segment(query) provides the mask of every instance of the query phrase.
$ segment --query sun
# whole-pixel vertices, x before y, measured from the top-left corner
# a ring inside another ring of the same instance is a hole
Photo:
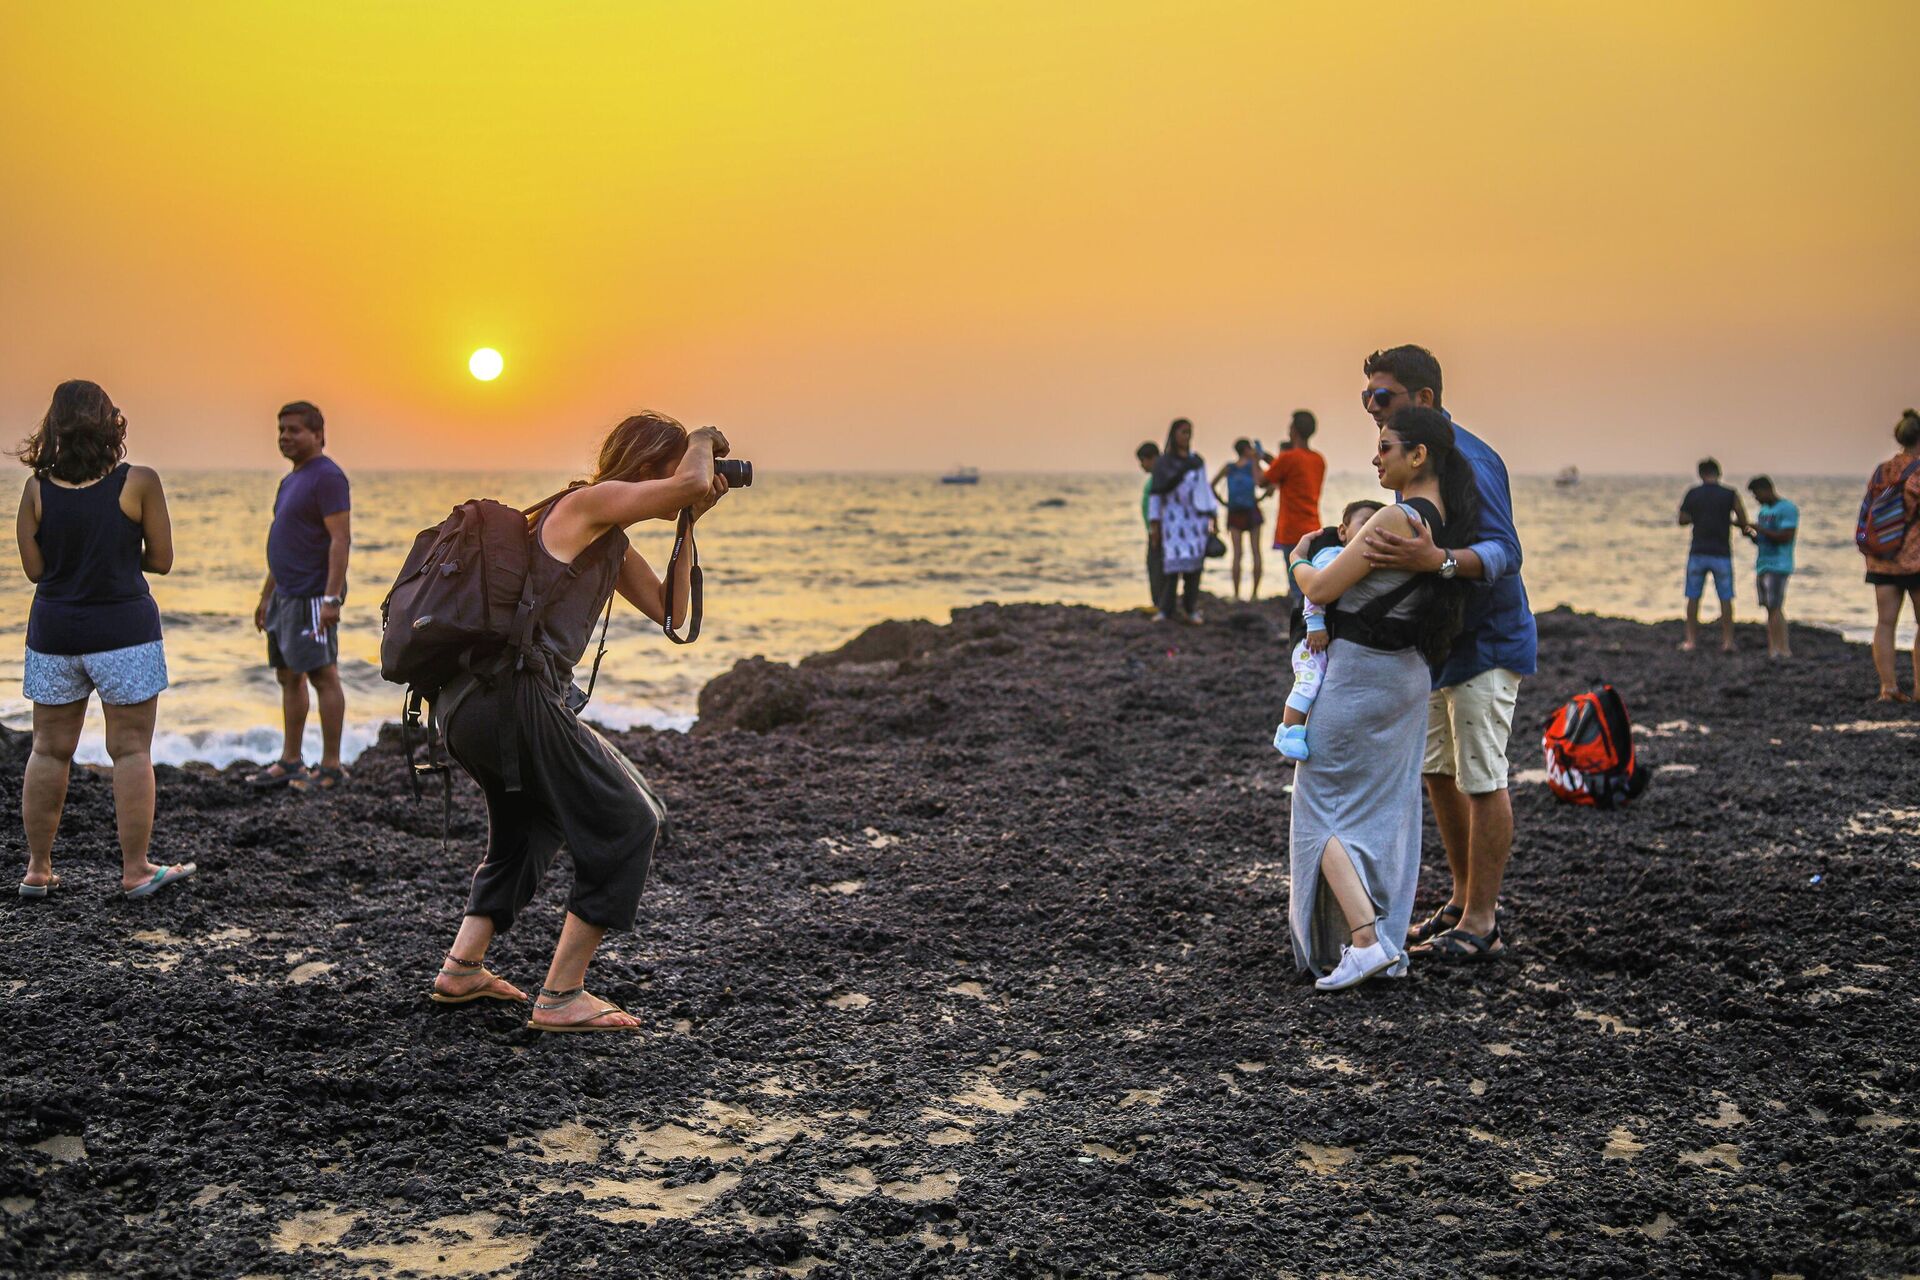
[[[504,369],[504,361],[502,355],[494,348],[484,347],[474,351],[470,357],[468,367],[473,377],[484,382],[489,382],[497,378]]]

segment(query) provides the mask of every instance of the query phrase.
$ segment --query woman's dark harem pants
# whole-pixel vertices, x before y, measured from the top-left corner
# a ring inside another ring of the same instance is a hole
[[[631,931],[656,844],[665,829],[665,808],[634,764],[566,707],[563,693],[541,674],[522,672],[510,677],[512,726],[502,722],[508,712],[498,691],[478,686],[458,702],[443,728],[449,753],[484,790],[489,819],[488,853],[474,874],[466,914],[491,918],[498,932],[505,932],[533,897],[562,844],[570,851],[576,875],[567,910],[589,924],[617,931]],[[503,775],[502,750],[516,735],[522,790],[508,791]]]

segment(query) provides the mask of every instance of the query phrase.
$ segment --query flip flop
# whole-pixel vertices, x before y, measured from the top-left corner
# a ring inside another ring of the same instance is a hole
[[[133,888],[122,890],[122,896],[128,899],[137,899],[151,896],[164,887],[192,876],[197,869],[195,863],[184,863],[160,867],[148,881]]]
[[[430,989],[429,998],[432,1002],[450,1005],[457,1005],[487,999],[511,1003],[526,1002],[526,996],[518,994],[510,995],[500,993],[498,986],[510,986],[504,980],[486,970],[476,962],[468,962],[449,955],[448,959],[460,967],[455,969],[442,968],[442,974],[456,975],[478,971],[488,979],[486,983],[472,991],[461,995],[452,995]]]
[[[614,1015],[632,1016],[616,1006],[609,1007],[580,1022],[571,1024],[543,1024],[530,1019],[526,1024],[529,1029],[545,1033],[632,1033],[643,1029],[641,1025],[597,1025],[600,1019]],[[540,995],[550,998],[548,1003],[535,1002],[534,1008],[548,1011],[564,1007],[586,994],[583,986],[566,991],[555,992],[543,987]]]
[[[53,874],[48,883],[41,885],[30,885],[23,880],[18,886],[18,895],[23,898],[36,899],[46,898],[52,890],[59,886],[61,879],[58,874]]]
[[[297,778],[304,779],[308,774],[303,760],[280,760],[256,773],[247,776],[245,780],[248,786],[257,790],[270,790],[287,785]],[[270,771],[276,768],[282,771],[277,775]]]

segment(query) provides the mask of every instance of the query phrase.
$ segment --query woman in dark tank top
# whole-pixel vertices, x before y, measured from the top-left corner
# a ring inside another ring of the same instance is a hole
[[[23,693],[33,705],[33,744],[23,783],[22,806],[29,865],[18,891],[21,897],[44,898],[60,883],[51,866],[51,854],[90,697],[97,691],[102,704],[123,859],[122,892],[141,898],[193,873],[194,864],[158,865],[148,859],[154,812],[154,783],[150,751],[159,694],[167,683],[159,614],[143,573],[168,573],[173,561],[171,529],[163,488],[155,471],[125,463],[126,419],[95,383],[76,380],[59,385],[44,419],[17,454],[33,472],[22,493],[17,528],[22,569],[36,588],[27,630]]]
[[[727,452],[726,439],[711,426],[691,432],[664,414],[645,413],[623,421],[604,441],[593,480],[577,484],[537,513],[529,575],[534,597],[546,602],[537,638],[539,659],[515,670],[459,677],[440,692],[434,708],[452,758],[483,788],[489,815],[488,853],[474,875],[464,917],[430,995],[435,1002],[526,1001],[525,993],[483,967],[488,946],[532,899],[560,846],[567,846],[576,872],[565,921],[529,1027],[552,1032],[635,1031],[642,1022],[584,989],[586,968],[607,930],[631,931],[655,845],[665,827],[666,811],[633,764],[599,733],[579,720],[569,705],[572,672],[590,644],[593,628],[616,591],[657,624],[667,619],[668,587],[628,541],[625,527],[646,520],[674,520],[684,507],[701,516],[727,491],[712,462]],[[672,585],[673,618],[685,617],[690,582],[683,571]]]

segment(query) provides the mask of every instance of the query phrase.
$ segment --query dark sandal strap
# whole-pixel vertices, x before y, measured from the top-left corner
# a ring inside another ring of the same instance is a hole
[[[1410,931],[1410,943],[1420,943],[1432,939],[1458,923],[1464,914],[1464,907],[1448,904],[1435,911],[1433,915]]]
[[[1498,954],[1495,946],[1503,941],[1497,924],[1486,935],[1476,935],[1458,927],[1448,929],[1433,939],[1428,948],[1429,954],[1437,954],[1467,958],[1489,957]]]

